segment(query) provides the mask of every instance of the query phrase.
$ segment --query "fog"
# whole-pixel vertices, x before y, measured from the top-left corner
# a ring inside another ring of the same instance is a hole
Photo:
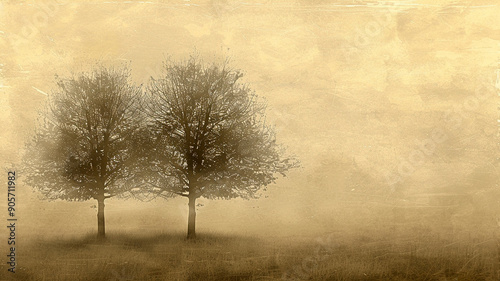
[[[0,68],[0,135],[2,168],[22,171],[21,160],[25,142],[33,135],[38,113],[56,85],[54,77],[87,70],[92,63],[99,61],[109,65],[129,63],[135,83],[142,84],[160,74],[162,61],[184,59],[195,51],[208,61],[229,58],[233,67],[245,71],[244,81],[268,102],[267,121],[275,126],[278,141],[301,161],[301,166],[267,187],[258,200],[199,200],[197,223],[199,233],[225,233],[266,236],[316,236],[331,232],[353,233],[357,231],[411,229],[416,226],[438,232],[459,233],[494,229],[499,210],[498,167],[498,55],[500,40],[498,25],[499,7],[495,1],[314,1],[205,2],[201,1],[91,1],[84,3],[50,0],[43,3],[28,1],[5,1],[0,4],[1,63]],[[67,237],[96,232],[95,201],[79,202],[47,201],[29,186],[23,185],[20,172],[18,213],[20,237],[35,234],[41,237]],[[106,202],[106,220],[108,233],[135,233],[184,232],[187,225],[187,202],[185,198],[157,199],[147,202],[114,198]]]

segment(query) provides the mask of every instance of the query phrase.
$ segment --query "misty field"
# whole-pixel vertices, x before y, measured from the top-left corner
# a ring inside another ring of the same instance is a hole
[[[186,240],[184,233],[168,233],[152,235],[123,234],[110,233],[105,242],[98,242],[94,234],[71,239],[58,237],[51,239],[24,241],[19,254],[17,271],[15,275],[17,280],[228,280],[497,280],[495,273],[498,268],[497,244],[493,233],[473,236],[469,234],[456,235],[452,239],[447,235],[430,232],[423,228],[406,229],[404,234],[393,228],[375,236],[368,230],[351,233],[332,233],[314,237],[275,237],[259,238],[201,233],[196,241]]]

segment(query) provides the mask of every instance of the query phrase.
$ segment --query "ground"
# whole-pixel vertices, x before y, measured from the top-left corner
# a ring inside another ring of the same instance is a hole
[[[368,230],[349,234],[332,232],[312,237],[251,237],[212,233],[200,233],[195,241],[186,240],[183,233],[162,233],[145,235],[118,233],[108,233],[106,241],[98,241],[93,233],[74,238],[55,237],[25,241],[19,251],[15,280],[57,281],[62,280],[259,280],[466,280],[497,280],[498,260],[496,235],[464,233],[453,237],[420,229],[407,230],[403,233],[394,228],[384,232],[372,233]],[[7,272],[7,265],[2,265],[1,272]],[[13,274],[1,274],[10,278]]]

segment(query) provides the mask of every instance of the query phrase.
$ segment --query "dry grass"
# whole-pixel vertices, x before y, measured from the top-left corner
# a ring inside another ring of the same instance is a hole
[[[498,269],[496,237],[460,235],[454,238],[420,230],[406,231],[404,235],[394,230],[375,235],[367,230],[354,236],[347,233],[336,233],[314,237],[258,238],[200,233],[197,241],[186,241],[182,233],[146,235],[109,234],[106,242],[99,242],[91,235],[77,239],[55,239],[48,241],[37,240],[25,241],[19,253],[16,280],[56,281],[61,280],[247,280],[282,280],[287,275],[289,280],[472,280],[497,280],[495,273]],[[1,270],[6,272],[6,267],[2,266]]]

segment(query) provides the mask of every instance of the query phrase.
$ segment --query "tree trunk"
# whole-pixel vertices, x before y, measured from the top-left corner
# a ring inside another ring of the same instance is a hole
[[[189,201],[188,205],[189,207],[188,226],[188,230],[187,239],[195,239],[196,237],[195,229],[196,213],[195,203],[196,199],[194,196],[189,196]]]
[[[104,211],[105,203],[104,205],[105,195],[105,191],[107,171],[107,165],[108,161],[107,152],[108,145],[109,135],[108,131],[105,132],[104,137],[103,153],[100,166],[100,176],[98,184],[99,184],[98,205],[98,239],[105,239],[105,222]]]
[[[105,226],[104,207],[105,207],[104,200],[104,196],[99,196],[101,197],[97,199],[98,201],[98,211],[97,215],[98,221],[98,238],[103,239],[105,238]]]

